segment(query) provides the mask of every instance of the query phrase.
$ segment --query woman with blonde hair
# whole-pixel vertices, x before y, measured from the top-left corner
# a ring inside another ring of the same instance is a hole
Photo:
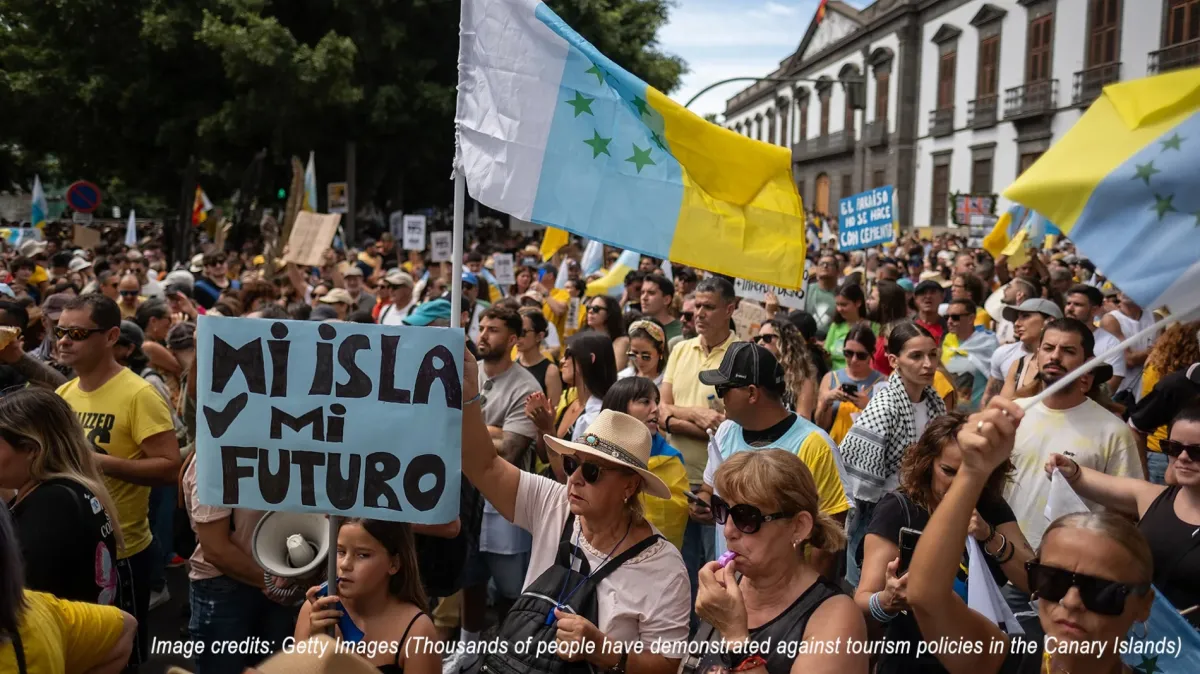
[[[809,346],[799,330],[789,322],[771,319],[763,323],[758,332],[751,340],[756,344],[761,344],[776,356],[784,370],[787,395],[784,402],[803,418],[812,422],[818,399],[818,369],[813,360]]]
[[[8,504],[14,520],[26,570],[26,587],[69,600],[115,605],[117,597],[116,554],[123,543],[114,506],[95,461],[94,452],[77,417],[66,402],[52,391],[31,387],[0,397],[0,488],[18,490]]]
[[[697,631],[696,642],[722,640],[726,643],[778,644],[865,641],[867,634],[863,615],[833,579],[824,578],[805,558],[809,547],[835,553],[845,545],[845,535],[836,521],[819,511],[817,486],[806,465],[794,454],[778,448],[737,453],[722,464],[715,475],[716,493],[710,503],[716,525],[723,527],[731,562],[710,562],[700,570],[696,610],[705,623]],[[799,655],[769,646],[764,650],[746,649],[705,654],[698,662],[687,663],[696,671],[707,672],[716,668],[753,674],[785,674],[789,672],[868,672],[868,655],[851,653],[846,649],[812,649]]]

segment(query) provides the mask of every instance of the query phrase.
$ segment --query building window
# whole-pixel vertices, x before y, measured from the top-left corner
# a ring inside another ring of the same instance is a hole
[[[979,46],[979,64],[978,69],[976,98],[981,99],[996,96],[998,85],[1000,36],[995,35],[981,40]]]
[[[806,141],[808,136],[808,103],[806,99],[800,103],[799,112],[799,135],[798,142],[802,143]]]
[[[1039,151],[1022,153],[1019,158],[1018,177],[1029,168],[1042,156],[1043,152]]]
[[[855,109],[852,107],[848,94],[845,99],[845,107],[843,128],[846,133],[853,136],[855,128]]]
[[[817,176],[815,183],[815,199],[816,213],[825,216],[830,214],[829,206],[830,196],[830,177],[823,173]]]
[[[886,187],[886,170],[877,170],[873,172],[872,188]]]
[[[971,194],[992,194],[992,187],[993,162],[992,158],[981,158],[973,160],[970,190]]]
[[[932,194],[932,199],[930,215],[931,221],[930,226],[944,226],[948,224],[950,176],[949,155],[944,158],[945,163],[937,164],[933,167]],[[935,158],[935,161],[944,160],[941,158]]]
[[[937,109],[942,110],[953,108],[954,104],[956,61],[956,51],[948,51],[942,55],[939,61],[938,70]]]
[[[1200,0],[1170,0],[1168,11],[1167,24],[1166,46],[1172,46],[1200,38]]]
[[[1026,84],[1044,81],[1050,78],[1052,65],[1053,23],[1054,15],[1051,11],[1031,19],[1027,34],[1027,61]]]
[[[768,129],[766,142],[773,144],[777,144],[776,125],[776,121],[774,111],[769,110],[767,114],[768,125]]]
[[[1088,58],[1087,67],[1116,63],[1119,57],[1120,11],[1120,0],[1091,0],[1090,15]]]
[[[890,73],[876,71],[875,81],[876,85],[875,111],[874,116],[875,121],[885,121],[888,117],[889,93]]]
[[[853,175],[848,173],[843,175],[841,181],[841,198],[843,199],[849,197],[853,194]]]
[[[819,136],[827,136],[829,132],[830,104],[830,92],[827,90],[820,94],[820,117]]]

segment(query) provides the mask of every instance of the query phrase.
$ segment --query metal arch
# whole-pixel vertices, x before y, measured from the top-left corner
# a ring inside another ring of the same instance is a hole
[[[791,83],[803,82],[814,83],[825,81],[842,82],[865,82],[865,77],[853,78],[844,78],[824,80],[809,78],[783,78],[761,77],[735,77],[719,81],[709,85],[702,89],[690,98],[683,106],[688,109],[697,99],[714,88],[730,83],[741,81]]]

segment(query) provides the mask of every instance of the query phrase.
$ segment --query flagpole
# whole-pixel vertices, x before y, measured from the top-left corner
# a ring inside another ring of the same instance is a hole
[[[453,221],[452,244],[452,277],[449,281],[451,286],[451,327],[466,327],[461,325],[462,284],[461,280],[464,249],[465,176],[460,171],[456,169],[454,179]]]

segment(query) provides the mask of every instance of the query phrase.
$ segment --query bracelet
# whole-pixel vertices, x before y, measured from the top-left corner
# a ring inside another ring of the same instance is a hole
[[[732,671],[735,672],[742,672],[761,667],[766,667],[768,663],[761,655],[754,654],[748,657],[735,667]]]
[[[878,622],[883,623],[887,623],[898,617],[898,614],[889,614],[883,609],[879,598],[880,592],[873,593],[869,600],[869,607],[872,617]]]
[[[1003,558],[997,559],[997,563],[1004,564],[1010,561],[1015,555],[1015,544],[1009,543],[1009,554]]]
[[[981,545],[985,546],[991,542],[995,537],[997,533],[996,528],[988,523],[989,529],[989,534],[987,538],[983,541],[982,541]]]
[[[463,402],[462,407],[464,408],[481,400],[482,398],[482,393],[480,392],[470,399]]]
[[[1075,469],[1071,476],[1066,478],[1069,485],[1070,484],[1074,484],[1079,478],[1081,474],[1081,468],[1077,461],[1070,459],[1071,462]]]
[[[663,425],[665,431],[669,434],[671,433],[670,422],[674,417],[673,415],[668,415],[665,419]]]
[[[1007,538],[1002,534],[1000,534],[1001,539],[1002,543],[995,553],[988,552],[985,546],[984,550],[985,554],[987,554],[997,560],[999,556],[1003,554],[1003,550],[1004,551],[1008,544]]]

